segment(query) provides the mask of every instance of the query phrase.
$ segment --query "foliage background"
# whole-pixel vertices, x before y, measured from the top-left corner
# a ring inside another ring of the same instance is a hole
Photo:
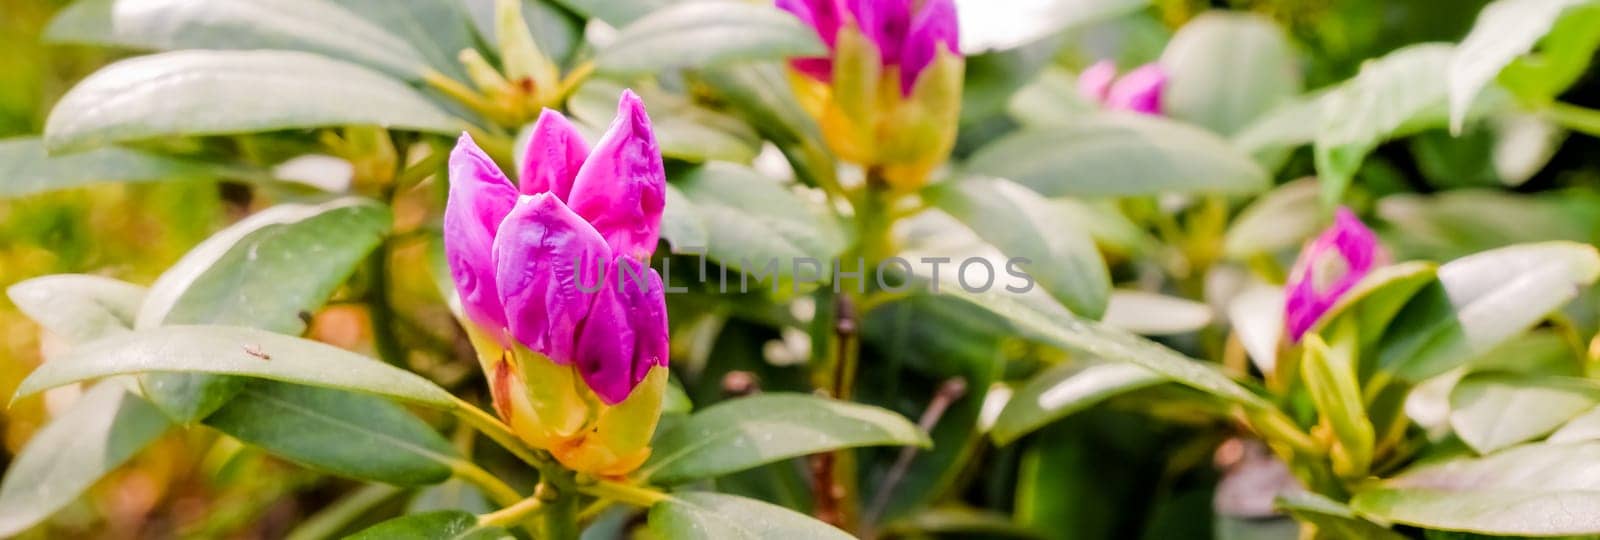
[[[1205,465],[1219,440],[1205,437],[1208,428],[1129,411],[1113,402],[1046,428],[1026,447],[985,448],[984,461],[999,470],[1026,471],[1039,495],[1030,502],[1015,501],[1011,475],[969,470],[964,500],[987,506],[1011,509],[1049,536],[1064,538],[1191,537],[1230,527],[1212,524],[1211,497],[1220,473]],[[240,189],[210,181],[102,185],[0,201],[0,288],[39,275],[83,271],[146,284],[202,238],[263,203],[240,196]],[[87,503],[68,512],[82,521],[63,520],[67,532],[97,531],[117,537],[164,537],[176,534],[239,537],[276,537],[350,487],[239,447],[218,449],[192,434],[173,434],[130,466],[99,484]],[[1600,141],[1578,135],[1565,140],[1538,174],[1509,189],[1483,171],[1482,140],[1449,138],[1443,129],[1380,145],[1358,173],[1359,195],[1369,203],[1397,193],[1418,193],[1432,200],[1455,189],[1484,188],[1530,195],[1541,213],[1561,216],[1552,222],[1476,228],[1437,214],[1417,218],[1445,229],[1426,229],[1419,221],[1387,220],[1376,224],[1400,259],[1423,257],[1442,260],[1514,242],[1570,237],[1591,242],[1600,238],[1600,197],[1590,189],[1600,180]],[[1267,14],[1289,31],[1297,46],[1309,90],[1353,77],[1363,62],[1412,43],[1461,40],[1483,1],[1337,0],[1231,1],[1157,0],[1149,8],[1069,34],[1059,51],[1047,51],[1050,65],[1074,71],[1105,55],[1128,67],[1156,59],[1173,31],[1205,9],[1226,8]],[[51,104],[75,81],[119,55],[106,49],[42,44],[37,38],[49,15],[66,3],[52,0],[2,0],[0,32],[0,137],[38,133]],[[51,345],[6,300],[0,300],[0,395],[8,395]],[[27,398],[0,413],[0,466],[36,430],[58,396]],[[321,313],[313,331],[324,339],[357,350],[371,351],[364,310],[354,306]],[[804,386],[799,374],[764,365],[716,366],[688,391],[697,405],[720,399],[720,375],[737,367],[760,372],[768,384]],[[710,356],[726,350],[759,351],[775,336],[769,328],[735,321]],[[862,387],[887,389],[867,398],[894,405],[898,395],[928,395],[940,378],[869,381]],[[970,152],[992,134],[1014,127],[1005,118],[964,125],[958,154]],[[1593,69],[1562,95],[1562,101],[1589,107],[1600,106]],[[420,274],[403,283],[396,302],[435,303],[431,283]],[[758,471],[725,479],[726,490],[756,493],[770,489],[775,480]],[[1310,148],[1292,154],[1279,178],[1292,178],[1314,172]],[[895,357],[896,343],[875,343],[890,361],[917,361],[915,356]],[[453,373],[464,388],[478,384],[469,365]],[[960,372],[963,366],[920,366],[928,372]],[[419,249],[396,256],[420,264],[425,257]],[[456,339],[413,331],[408,339]],[[1169,344],[1184,350],[1198,345],[1180,340]],[[917,404],[897,403],[912,412]]]

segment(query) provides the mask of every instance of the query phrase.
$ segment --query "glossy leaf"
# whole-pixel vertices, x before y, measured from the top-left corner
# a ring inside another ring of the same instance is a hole
[[[1003,9],[985,9],[993,7],[981,1],[960,0],[957,4],[963,20],[960,37],[962,52],[969,55],[982,52],[1012,49],[1047,37],[1063,30],[1112,19],[1138,10],[1150,4],[1149,0],[1042,0],[1003,6]],[[983,9],[983,18],[969,13]]]
[[[1350,507],[1359,513],[1394,522],[1427,528],[1495,535],[1554,536],[1600,534],[1600,492],[1593,488],[1600,477],[1600,442],[1566,444],[1539,444],[1522,446],[1479,458],[1459,458],[1415,467],[1398,476],[1356,491]]]
[[[1486,454],[1547,435],[1578,415],[1600,403],[1600,387],[1582,379],[1524,374],[1494,373],[1480,373],[1467,376],[1455,385],[1450,397],[1451,410],[1449,421],[1456,435],[1480,454]]]
[[[105,182],[140,182],[212,178],[225,173],[219,166],[125,148],[109,147],[82,152],[55,156],[48,155],[41,140],[34,136],[0,140],[0,198],[19,197],[57,190],[73,188]]]
[[[1377,208],[1378,215],[1389,224],[1394,233],[1388,237],[1397,249],[1414,256],[1445,260],[1481,251],[1520,243],[1563,240],[1585,243],[1600,242],[1600,196],[1588,191],[1557,191],[1538,194],[1524,194],[1483,189],[1463,189],[1426,195],[1396,194],[1381,199]]]
[[[795,286],[804,289],[832,274],[831,258],[844,249],[843,233],[832,218],[788,189],[750,169],[730,163],[712,162],[673,177],[673,183],[699,212],[707,233],[707,258],[725,266],[768,277],[751,281],[754,288],[771,288],[775,279],[781,292]],[[816,265],[806,264],[802,259],[817,261]]]
[[[1452,131],[1460,132],[1472,101],[1484,87],[1515,59],[1531,50],[1569,8],[1582,5],[1596,5],[1592,0],[1500,0],[1491,3],[1482,9],[1472,30],[1462,41],[1448,67],[1450,118]]]
[[[434,484],[449,478],[452,473],[451,462],[461,459],[449,442],[401,406],[378,397],[337,390],[270,381],[252,381],[233,399],[205,419],[205,424],[239,440],[311,468],[353,478],[404,486]]]
[[[165,432],[172,426],[162,413],[145,400],[127,390],[122,381],[107,381],[93,387],[32,437],[14,458],[0,483],[0,536],[14,536],[34,526],[73,501],[101,477],[122,464]]]
[[[600,48],[596,55],[597,70],[604,73],[650,73],[673,68],[707,67],[743,61],[821,55],[827,53],[814,31],[790,14],[770,6],[719,2],[684,2],[653,12],[621,29],[610,44]]]
[[[368,357],[318,342],[250,328],[219,326],[188,326],[178,325],[137,331],[110,337],[77,347],[53,358],[36,369],[18,386],[16,398],[25,397],[57,386],[104,376],[157,371],[178,371],[247,376],[368,393],[423,405],[448,409],[455,407],[455,400],[450,393],[419,376]]]
[[[1117,395],[1162,383],[1165,379],[1144,368],[1132,364],[1093,362],[1082,364],[1074,362],[1053,367],[1032,379],[1014,393],[997,419],[990,433],[997,444],[1008,444],[1041,427]]]
[[[667,242],[675,254],[685,250],[702,250],[708,247],[709,235],[705,223],[694,204],[674,185],[666,184],[666,203],[662,218],[660,237]]]
[[[7,289],[7,295],[20,310],[46,330],[74,343],[82,343],[133,329],[135,314],[145,296],[145,288],[106,277],[77,274],[59,274],[36,278],[17,283]]]
[[[836,183],[836,163],[831,153],[823,143],[819,127],[800,105],[787,79],[786,68],[773,62],[730,65],[703,70],[694,75],[727,101],[730,111],[740,116],[764,138],[770,141],[785,154],[799,179],[812,185],[823,186]]]
[[[659,434],[655,440],[651,457],[637,474],[654,482],[668,484],[718,476],[789,458],[845,448],[901,445],[928,446],[928,436],[900,415],[874,407],[798,394],[770,393],[721,403],[705,408]]]
[[[391,217],[387,208],[364,199],[344,198],[321,204],[284,204],[262,211],[208,238],[171,267],[154,284],[136,319],[136,328],[144,329],[173,324],[215,324],[251,327],[291,335],[301,334],[307,324],[302,317],[320,307],[388,233]],[[148,397],[176,420],[187,424],[208,415],[235,393],[242,382],[236,379],[199,374],[152,373],[139,377]]]
[[[970,227],[980,238],[994,245],[1009,257],[1029,259],[1023,268],[1043,289],[1073,312],[1094,320],[1104,314],[1110,297],[1110,279],[1104,263],[1088,234],[1074,227],[1038,195],[1014,183],[1001,179],[976,178],[935,184],[923,192],[926,201]]]
[[[452,135],[467,127],[461,119],[453,118],[404,83],[364,67],[310,53],[286,51],[235,51],[187,50],[143,56],[116,62],[90,75],[67,92],[56,105],[45,125],[44,143],[51,152],[83,149],[119,142],[174,136],[218,135],[289,129],[372,124],[391,128]]]
[[[1225,13],[1220,11],[1203,14],[1187,23],[1171,38],[1159,61],[1168,74],[1168,82],[1161,96],[1164,114],[1206,127],[1225,136],[1232,135],[1261,115],[1299,93],[1301,85],[1296,58],[1284,32],[1270,19],[1262,15]]]
[[[1296,249],[1306,240],[1315,236],[1324,224],[1318,201],[1319,186],[1314,179],[1301,179],[1284,184],[1261,196],[1240,212],[1229,228],[1224,239],[1223,252],[1228,256],[1242,259],[1259,254],[1269,254],[1282,250]]]
[[[165,0],[79,0],[60,12],[45,31],[51,41],[117,46],[155,50],[200,49],[271,49],[304,51],[365,65],[396,76],[419,79],[427,64],[420,52],[406,40],[334,3],[322,0],[209,0],[201,2],[176,2]]]
[[[402,539],[496,540],[516,538],[508,532],[498,527],[480,525],[477,516],[456,510],[442,510],[404,516],[386,521],[347,537],[348,540],[379,540]]]
[[[653,129],[663,156],[691,162],[722,161],[749,163],[759,152],[760,139],[753,129],[739,120],[695,104],[674,94],[641,88],[640,95],[648,106]],[[567,103],[574,117],[592,126],[606,126],[615,114],[617,97],[624,88],[620,83],[595,78],[580,87]]]
[[[1592,284],[1600,274],[1600,256],[1592,246],[1563,242],[1512,245],[1462,258],[1438,267],[1438,284],[1426,287],[1404,307],[1379,343],[1379,366],[1403,380],[1417,382],[1469,361],[1532,326],[1579,294],[1579,290]]]
[[[1112,291],[1108,307],[1102,320],[1106,325],[1140,335],[1153,336],[1178,335],[1197,331],[1209,325],[1213,319],[1212,309],[1206,304],[1179,297],[1135,290],[1116,289]]]
[[[849,539],[851,536],[827,524],[786,508],[747,498],[708,492],[680,492],[650,508],[648,522],[649,530],[663,538],[678,540],[755,540],[777,538],[798,540],[825,539]]]
[[[1275,506],[1287,512],[1299,521],[1315,526],[1317,534],[1307,540],[1338,540],[1350,538],[1359,538],[1371,540],[1405,540],[1407,537],[1363,518],[1343,504],[1323,496],[1306,491],[1297,491],[1280,495],[1276,501]]]
[[[1098,323],[1081,319],[1059,309],[1052,312],[1047,307],[1021,301],[1009,295],[995,293],[977,294],[951,289],[945,293],[986,309],[1013,323],[1021,333],[1055,346],[1082,351],[1110,361],[1127,362],[1142,367],[1171,380],[1223,399],[1253,408],[1269,408],[1266,401],[1208,364],[1189,358],[1156,343]]]
[[[1006,136],[976,151],[966,165],[966,172],[1015,180],[1048,197],[1069,196],[1078,197],[1143,196],[1164,193],[1253,193],[1270,187],[1267,174],[1244,153],[1207,131],[1163,118],[1123,113],[1101,113],[1073,125],[1025,131]]]

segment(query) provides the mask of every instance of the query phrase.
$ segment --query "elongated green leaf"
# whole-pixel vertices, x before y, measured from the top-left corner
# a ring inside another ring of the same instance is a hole
[[[56,105],[45,125],[44,143],[50,151],[83,149],[112,143],[170,136],[214,135],[288,129],[365,124],[451,135],[467,127],[464,121],[449,116],[415,90],[398,81],[364,67],[310,53],[286,51],[225,51],[191,50],[157,54],[120,61],[95,72],[67,92]]]
[[[1600,491],[1594,487],[1600,474],[1600,442],[1566,444],[1539,444],[1522,446],[1480,458],[1461,458],[1417,467],[1393,478],[1355,492],[1350,507],[1359,513],[1394,522],[1428,528],[1498,535],[1564,536],[1600,533]]]
[[[748,163],[759,153],[760,136],[750,127],[739,120],[718,112],[699,106],[680,96],[647,88],[638,88],[639,95],[648,105],[653,127],[663,156],[693,162],[703,162],[712,160]],[[610,123],[616,111],[617,97],[624,88],[623,84],[603,79],[593,79],[581,87],[568,101],[568,106],[574,116],[591,126],[604,126]]]
[[[34,136],[0,140],[0,197],[19,197],[50,191],[84,186],[102,182],[139,182],[204,178],[218,175],[223,169],[218,166],[124,148],[108,147],[69,155],[48,156],[41,140]]]
[[[1593,408],[1576,416],[1559,428],[1556,432],[1551,434],[1546,440],[1551,443],[1567,443],[1593,441],[1600,438],[1600,408]]]
[[[31,279],[16,284],[7,289],[8,296],[19,309],[47,330],[76,344],[127,331],[133,327],[135,315],[145,295],[144,287],[105,277],[74,274],[58,274]]]
[[[1590,286],[1600,275],[1600,256],[1592,246],[1565,242],[1550,242],[1510,246],[1461,258],[1439,267],[1437,284],[1428,286],[1406,305],[1379,343],[1379,365],[1403,380],[1417,382],[1474,359],[1508,338],[1521,333],[1576,296],[1582,287]]]
[[[1557,98],[1586,72],[1592,62],[1595,51],[1600,48],[1600,4],[1588,2],[1569,7],[1555,22],[1537,46],[1537,53],[1519,56],[1501,70],[1496,82],[1516,98],[1519,103],[1528,108],[1543,109],[1551,107]]]
[[[1232,135],[1259,116],[1300,92],[1301,82],[1296,60],[1284,32],[1269,18],[1256,14],[1218,12],[1204,14],[1185,24],[1173,37],[1162,54],[1160,64],[1168,73],[1168,82],[1162,94],[1163,111],[1172,117],[1204,126],[1224,136]]]
[[[1259,198],[1240,213],[1228,230],[1224,239],[1223,252],[1230,257],[1241,258],[1298,247],[1304,241],[1314,236],[1323,225],[1317,197],[1318,185],[1314,179],[1301,179],[1281,185]]]
[[[541,53],[555,61],[558,66],[565,65],[578,46],[582,45],[584,18],[558,7],[550,0],[521,0],[523,16],[527,27]],[[461,0],[478,34],[486,44],[499,44],[498,36],[494,21],[495,0]],[[461,47],[447,50],[450,61],[455,62],[457,57],[456,53],[471,44],[469,35]],[[338,0],[342,2],[371,2],[379,4],[391,4],[394,0]],[[411,0],[447,4],[454,2],[432,0]]]
[[[404,486],[434,484],[449,478],[452,473],[451,462],[460,459],[453,447],[426,424],[395,403],[370,395],[263,380],[250,381],[237,396],[205,419],[205,424],[244,442],[261,447],[272,453],[315,469],[358,479]]]
[[[1440,260],[1446,260],[1485,250],[1521,243],[1560,240],[1588,243],[1600,242],[1600,196],[1588,191],[1550,191],[1537,194],[1525,194],[1483,189],[1464,189],[1426,195],[1398,194],[1383,198],[1378,205],[1378,216],[1392,225],[1394,244],[1405,253]]]
[[[1110,279],[1104,263],[1087,233],[1074,227],[1038,195],[1014,183],[1001,179],[976,178],[933,185],[922,193],[927,201],[968,226],[982,239],[996,246],[1007,256],[1029,259],[1023,270],[1057,300],[1074,312],[1088,318],[1097,319],[1104,313],[1110,296]]]
[[[1110,361],[1127,362],[1140,366],[1171,380],[1223,399],[1254,408],[1270,407],[1266,401],[1209,365],[1187,357],[1151,341],[1080,318],[1058,308],[1053,312],[1038,303],[1027,303],[1012,295],[997,293],[974,294],[952,288],[943,292],[984,308],[1015,324],[1021,333],[1055,346],[1082,351]]]
[[[285,534],[284,540],[320,540],[334,537],[340,532],[349,528],[360,519],[403,494],[409,494],[408,490],[390,485],[374,483],[362,486],[347,493],[317,512],[306,517]]]
[[[835,160],[821,140],[820,128],[799,104],[786,78],[785,67],[772,63],[746,63],[703,70],[694,74],[727,101],[731,111],[741,116],[765,138],[773,143],[787,156],[799,179],[813,185],[824,186],[836,183]]]
[[[1025,131],[1000,139],[977,151],[966,164],[967,172],[1011,179],[1050,197],[1142,196],[1163,193],[1253,193],[1270,187],[1267,174],[1245,154],[1207,131],[1163,118],[1123,113],[1100,113],[1070,126]]]
[[[1049,423],[1082,410],[1116,395],[1161,383],[1166,380],[1141,366],[1123,363],[1090,363],[1083,365],[1075,362],[1054,367],[1032,379],[1011,397],[997,419],[990,433],[997,444],[1008,444]]]
[[[727,2],[684,2],[652,13],[622,28],[610,45],[601,48],[596,55],[597,70],[607,73],[643,73],[675,68],[705,67],[742,61],[821,55],[827,53],[815,32],[790,14],[769,6]]]
[[[621,28],[646,15],[670,5],[687,0],[553,0],[556,2],[580,14],[598,19],[614,27]]]
[[[1313,525],[1317,528],[1317,534],[1311,540],[1338,540],[1350,538],[1358,538],[1372,540],[1403,540],[1407,538],[1387,528],[1362,518],[1345,505],[1323,496],[1307,491],[1292,491],[1279,496],[1275,503],[1276,507],[1287,512],[1299,521]]]
[[[1342,477],[1355,478],[1365,476],[1371,465],[1375,440],[1374,425],[1367,415],[1356,371],[1358,337],[1355,333],[1355,321],[1343,321],[1335,326],[1331,343],[1325,342],[1319,334],[1308,334],[1305,339],[1301,367],[1301,376],[1322,423],[1329,427],[1336,439],[1330,453],[1334,471]]]
[[[928,446],[928,437],[903,417],[878,408],[798,394],[771,393],[716,404],[696,413],[661,433],[655,440],[651,458],[637,474],[656,482],[670,484],[722,475],[789,458],[840,449],[867,446],[902,445]]]
[[[456,404],[450,393],[419,376],[368,357],[318,342],[250,328],[219,326],[188,326],[178,325],[137,331],[111,337],[76,347],[42,364],[19,385],[16,397],[32,395],[52,387],[104,376],[155,371],[180,371],[247,376],[368,393],[429,406],[450,409]]]
[[[389,540],[393,539],[440,540],[495,540],[516,538],[499,527],[480,525],[477,516],[456,510],[442,510],[438,511],[410,515],[386,521],[348,537],[347,540]]]
[[[843,234],[831,217],[776,182],[748,168],[729,163],[713,162],[678,175],[673,181],[698,212],[707,232],[706,257],[722,265],[750,273],[755,289],[775,287],[785,292],[797,287],[803,289],[832,274],[832,265],[827,262],[844,248]]]
[[[1481,373],[1468,376],[1456,384],[1450,396],[1451,410],[1449,421],[1456,435],[1481,455],[1535,439],[1550,433],[1574,417],[1600,403],[1600,387],[1582,379],[1524,374],[1496,373]]]
[[[199,2],[176,2],[168,0],[79,0],[60,12],[46,30],[46,37],[52,41],[122,46],[158,50],[195,49],[273,49],[305,51],[362,64],[403,78],[418,79],[427,64],[421,54],[407,41],[336,4],[321,0],[210,0]]]
[[[666,187],[666,206],[663,214],[660,235],[662,239],[666,240],[675,254],[686,248],[692,249],[707,248],[709,241],[709,234],[705,224],[694,205],[675,185],[669,184]]]
[[[107,381],[93,387],[36,434],[18,453],[0,483],[0,536],[10,537],[31,528],[71,502],[101,477],[122,464],[166,431],[171,425],[159,410],[141,398],[127,391],[121,381]]]
[[[1368,153],[1381,141],[1427,128],[1442,126],[1447,120],[1445,69],[1453,55],[1453,47],[1447,44],[1425,43],[1403,48],[1365,64],[1356,77],[1331,90],[1320,99],[1320,114],[1314,148],[1317,173],[1323,183],[1323,203],[1330,206],[1338,202]]]
[[[1460,132],[1471,103],[1484,86],[1492,80],[1516,58],[1528,52],[1551,29],[1566,10],[1575,6],[1596,4],[1591,0],[1499,0],[1486,6],[1480,11],[1472,30],[1462,41],[1448,67],[1450,118],[1452,131]]]
[[[824,539],[849,539],[851,536],[831,526],[789,509],[752,499],[709,492],[687,492],[673,494],[670,498],[650,508],[648,522],[650,531],[662,537],[677,540],[754,540],[779,538],[797,540]]]
[[[389,231],[391,216],[387,208],[365,199],[345,198],[321,204],[284,204],[260,212],[208,238],[159,277],[137,315],[136,328],[144,329],[173,324],[213,324],[245,326],[291,335],[301,334],[306,324],[302,316],[320,307]],[[192,423],[215,410],[239,389],[241,380],[200,374],[151,373],[139,377],[148,397],[179,422]]]
[[[1112,291],[1110,301],[1102,322],[1109,326],[1140,335],[1153,336],[1176,335],[1198,331],[1211,323],[1213,319],[1213,312],[1207,304],[1178,297],[1136,290],[1117,289]]]

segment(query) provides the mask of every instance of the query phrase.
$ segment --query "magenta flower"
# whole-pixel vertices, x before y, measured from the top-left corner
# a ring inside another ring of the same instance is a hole
[[[503,347],[522,346],[561,366],[575,366],[585,383],[607,404],[621,403],[654,367],[667,364],[667,323],[661,277],[646,264],[655,249],[665,200],[665,172],[644,104],[630,91],[623,91],[616,119],[591,152],[574,126],[558,112],[545,109],[536,123],[521,170],[520,192],[466,133],[461,136],[449,162],[450,191],[444,219],[445,251],[467,319]]]
[[[1162,68],[1154,63],[1144,65],[1129,72],[1118,78],[1114,61],[1102,60],[1082,72],[1078,80],[1078,88],[1080,95],[1110,110],[1129,111],[1154,115],[1162,114],[1162,94],[1168,77]]]
[[[1388,256],[1373,233],[1348,209],[1341,207],[1336,213],[1334,223],[1304,247],[1290,275],[1286,288],[1285,321],[1291,340],[1297,342],[1355,285],[1374,269],[1387,263]]]
[[[939,46],[959,56],[958,25],[954,0],[776,0],[777,7],[792,13],[814,29],[830,51],[834,50],[840,28],[853,23],[876,49],[882,68],[898,67],[901,96],[910,96],[920,74],[935,60]],[[831,82],[833,65],[831,57],[797,58],[790,63],[798,71],[821,82]]]

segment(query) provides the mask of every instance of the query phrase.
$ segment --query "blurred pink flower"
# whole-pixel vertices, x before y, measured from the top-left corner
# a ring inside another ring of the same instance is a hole
[[[1285,321],[1291,340],[1297,342],[1356,284],[1374,269],[1387,263],[1388,256],[1374,234],[1349,209],[1341,207],[1336,212],[1334,223],[1304,247],[1291,273],[1286,286]]]
[[[1162,115],[1162,95],[1167,79],[1165,71],[1156,63],[1146,64],[1117,78],[1115,63],[1109,60],[1103,60],[1082,71],[1078,80],[1078,92],[1085,98],[1111,110],[1131,111],[1145,114]]]

